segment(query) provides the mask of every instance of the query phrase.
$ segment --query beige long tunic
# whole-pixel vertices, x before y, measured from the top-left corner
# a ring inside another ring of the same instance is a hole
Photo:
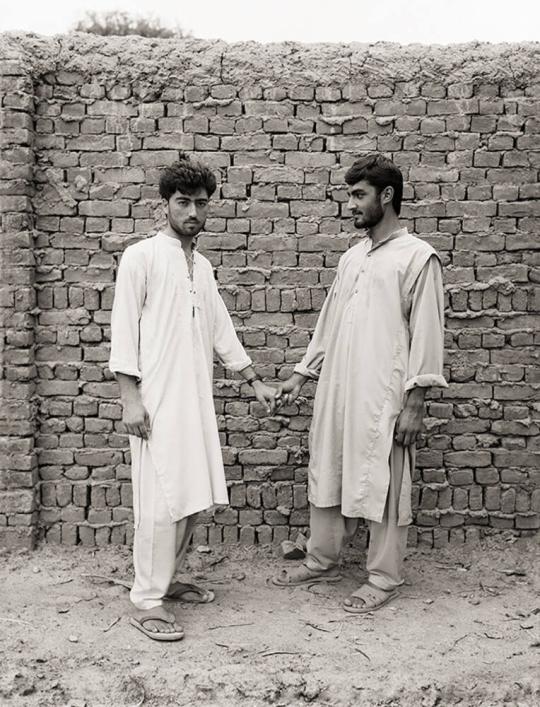
[[[441,266],[435,251],[428,244],[401,229],[373,248],[370,238],[364,238],[340,259],[336,276],[321,312],[314,334],[303,360],[294,370],[311,378],[319,378],[310,433],[309,501],[317,507],[342,506],[342,515],[382,521],[390,477],[389,461],[396,420],[403,406],[406,391],[416,386],[447,386],[443,376],[443,298]],[[410,487],[414,453],[404,455],[403,482],[398,516],[400,525],[411,521]]]
[[[229,370],[240,370],[250,365],[251,361],[237,338],[232,322],[215,283],[211,263],[198,252],[194,253],[193,283],[189,276],[186,259],[179,241],[161,232],[152,237],[128,247],[122,257],[117,277],[111,324],[111,352],[109,366],[112,372],[134,376],[139,380],[143,403],[150,415],[151,431],[148,448],[162,486],[172,522],[217,504],[228,504],[227,491],[212,393],[213,351]],[[138,487],[144,441],[139,438],[130,436],[134,487]]]

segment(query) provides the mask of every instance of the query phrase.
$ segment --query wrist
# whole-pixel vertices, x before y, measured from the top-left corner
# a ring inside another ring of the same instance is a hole
[[[409,391],[406,400],[406,406],[410,408],[423,408],[425,400],[426,388],[422,387],[415,387]]]
[[[305,382],[307,379],[307,377],[297,372],[295,372],[290,376],[290,380],[293,385],[298,385],[302,386]]]
[[[121,401],[124,406],[129,406],[138,404],[142,403],[142,399],[140,391],[141,390],[135,389],[133,390],[125,391],[121,396]]]
[[[262,385],[262,379],[257,373],[253,373],[253,374],[245,379],[246,382],[254,388],[258,385]]]

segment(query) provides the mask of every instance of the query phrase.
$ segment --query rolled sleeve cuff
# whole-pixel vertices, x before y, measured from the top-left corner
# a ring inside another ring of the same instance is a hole
[[[245,357],[245,358],[237,360],[230,361],[226,361],[222,360],[222,362],[226,369],[234,372],[238,372],[252,365],[252,361],[249,357]]]
[[[301,363],[299,363],[294,367],[294,372],[309,378],[317,380],[319,377],[319,372],[313,369],[307,367]]]
[[[141,372],[137,367],[132,364],[120,361],[114,360],[110,360],[108,366],[109,364],[109,370],[116,376],[117,373],[119,373],[130,376],[136,378],[140,382],[142,378]]]
[[[423,374],[413,377],[406,381],[405,388],[405,392],[417,387],[440,387],[444,388],[448,387],[448,384],[442,375],[436,374]]]

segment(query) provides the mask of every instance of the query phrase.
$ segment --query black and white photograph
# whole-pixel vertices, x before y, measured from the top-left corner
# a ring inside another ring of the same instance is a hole
[[[0,707],[539,707],[540,691],[540,4],[531,0],[513,6],[500,0],[285,1],[209,0],[197,4],[157,0],[32,0],[21,5],[3,2],[0,18]]]

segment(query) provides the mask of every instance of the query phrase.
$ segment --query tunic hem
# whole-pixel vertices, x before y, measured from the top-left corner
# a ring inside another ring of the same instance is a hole
[[[329,508],[339,506],[341,509],[341,515],[347,518],[361,518],[367,521],[380,523],[382,521],[384,513],[378,514],[374,514],[363,511],[356,511],[343,507],[339,500],[334,503],[316,503],[311,497],[307,497],[310,503],[317,508]],[[397,525],[400,527],[409,526],[412,522],[412,516],[408,516],[403,520],[399,519]]]

